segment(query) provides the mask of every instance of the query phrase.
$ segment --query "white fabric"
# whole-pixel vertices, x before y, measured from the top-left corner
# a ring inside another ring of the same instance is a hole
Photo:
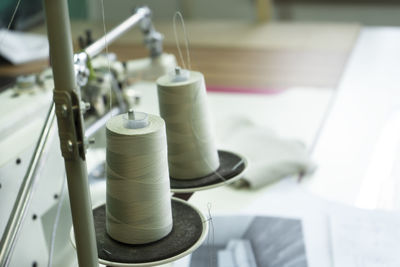
[[[315,169],[315,165],[311,161],[304,145],[300,141],[281,138],[276,134],[272,130],[258,126],[248,120],[237,118],[234,120],[229,120],[229,124],[219,131],[220,147],[241,154],[246,157],[249,162],[249,167],[243,176],[245,177],[232,185],[238,187],[248,186],[253,189],[259,188],[279,180],[285,177],[302,173],[306,174],[311,172]]]
[[[44,59],[48,58],[49,52],[48,40],[45,36],[34,34],[12,31],[1,29],[0,32],[0,55],[7,59],[14,65],[21,64],[36,60]]]

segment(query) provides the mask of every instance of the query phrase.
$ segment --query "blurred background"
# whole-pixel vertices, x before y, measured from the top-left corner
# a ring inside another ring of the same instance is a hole
[[[400,25],[400,21],[398,15],[400,11],[400,2],[395,0],[384,0],[380,1],[366,0],[283,0],[221,0],[217,1],[173,0],[118,0],[112,1],[104,0],[107,21],[119,21],[130,15],[134,6],[146,5],[150,7],[156,15],[155,20],[171,19],[172,14],[177,10],[181,11],[187,19],[200,20],[204,19],[223,20],[230,19],[251,21],[262,20],[285,21],[310,21],[333,22],[357,22],[367,25]],[[29,1],[22,1],[12,28],[22,29],[36,24],[43,20],[42,5],[42,0],[33,0]],[[73,19],[101,20],[100,0],[69,0],[70,14]],[[0,4],[0,15],[2,26],[7,25],[16,4],[17,0],[3,0]]]
[[[156,79],[188,60],[179,56],[177,43],[186,50],[182,25],[178,24],[178,41],[174,37],[173,16],[177,10],[183,14],[186,26],[192,69],[204,73],[209,107],[218,147],[247,156],[250,164],[245,176],[232,186],[223,186],[194,194],[189,201],[204,213],[215,215],[248,215],[267,216],[270,222],[278,220],[282,233],[294,233],[290,236],[282,235],[282,246],[276,245],[279,238],[268,233],[268,229],[276,233],[276,227],[265,228],[269,241],[252,246],[278,249],[275,255],[285,254],[290,262],[294,257],[281,251],[295,247],[301,267],[400,266],[398,241],[400,237],[400,82],[400,1],[396,0],[196,0],[68,0],[74,53],[79,52],[133,14],[136,7],[146,5],[151,9],[155,30],[165,37],[156,40],[164,48],[155,57],[148,49],[154,42],[145,35],[150,32],[137,27],[124,34],[91,62],[96,79],[89,79],[82,87],[82,98],[92,105],[84,116],[87,128],[98,125],[92,132],[97,142],[88,150],[87,162],[93,204],[100,204],[105,202],[105,133],[103,125],[113,111],[124,113],[127,107],[158,115]],[[3,215],[10,213],[29,162],[48,107],[52,101],[53,79],[50,67],[47,36],[42,0],[0,0],[0,150],[9,152],[0,154],[0,210]],[[23,231],[17,243],[11,266],[45,266],[53,252],[57,267],[76,266],[76,254],[68,240],[72,223],[67,193],[64,189],[64,162],[60,155],[58,139],[53,137],[49,160],[44,166],[39,185],[25,219]],[[247,236],[239,235],[233,245],[225,241],[219,244],[221,254],[231,253],[235,247],[247,247]],[[219,228],[239,233],[229,222],[220,224]],[[61,224],[57,227],[55,211],[61,211]],[[9,217],[0,218],[0,234]],[[297,219],[287,227],[288,218]],[[289,240],[294,246],[285,245]],[[104,3],[104,26],[102,3]],[[293,243],[291,238],[301,242]]]

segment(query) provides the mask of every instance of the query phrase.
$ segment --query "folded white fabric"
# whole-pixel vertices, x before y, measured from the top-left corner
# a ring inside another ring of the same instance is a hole
[[[0,29],[0,55],[2,56],[15,65],[21,64],[36,60],[44,59],[48,58],[49,52],[49,47],[47,37],[42,35],[20,32],[3,29]]]
[[[315,166],[310,159],[304,144],[297,140],[284,139],[275,134],[272,130],[258,126],[245,119],[236,119],[233,123],[231,119],[231,125],[225,125],[223,129],[219,129],[220,147],[227,150],[241,154],[247,158],[249,162],[249,166],[242,179],[232,184],[234,187],[248,187],[256,189],[277,181],[285,177],[298,174],[306,174],[315,171]]]

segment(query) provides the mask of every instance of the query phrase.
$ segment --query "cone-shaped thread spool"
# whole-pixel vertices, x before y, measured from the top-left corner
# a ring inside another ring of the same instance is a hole
[[[116,116],[107,121],[107,177],[106,222],[107,233],[114,239],[121,242],[131,244],[143,244],[156,241],[168,235],[172,228],[172,218],[167,153],[165,126],[164,120],[157,116],[143,113],[130,111],[129,113]]]
[[[166,124],[168,145],[168,159],[170,175],[176,179],[194,179],[202,177],[214,172],[219,168],[219,159],[214,139],[214,135],[210,123],[210,118],[206,100],[206,92],[204,78],[202,74],[198,72],[184,70],[180,70],[172,75],[166,75],[161,77],[157,80],[159,103],[161,117],[165,120]],[[184,73],[188,74],[185,79]]]

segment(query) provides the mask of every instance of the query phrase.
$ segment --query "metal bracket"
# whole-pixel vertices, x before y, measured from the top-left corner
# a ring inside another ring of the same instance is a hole
[[[81,111],[80,105],[80,101],[78,96],[74,90],[70,91],[60,91],[54,90],[54,94],[53,98],[54,100],[60,139],[62,156],[67,160],[74,160],[80,157],[85,161],[85,151],[83,127]]]
[[[140,28],[144,36],[144,42],[146,46],[150,51],[150,54],[151,58],[156,58],[162,54],[163,50],[163,43],[164,37],[161,33],[156,31],[151,20],[152,14],[151,10],[147,7],[145,6],[137,9],[134,11],[137,12],[141,9],[146,11],[146,15],[140,20]]]

